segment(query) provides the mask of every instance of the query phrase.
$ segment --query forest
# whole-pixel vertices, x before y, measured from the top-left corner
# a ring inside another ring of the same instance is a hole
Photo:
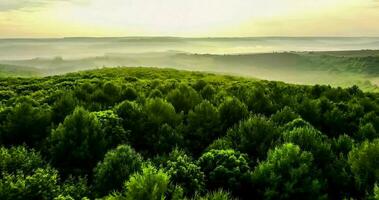
[[[13,78],[0,78],[0,199],[61,200],[88,199],[119,200],[230,200],[262,199],[266,200],[289,199],[359,199],[379,200],[379,93],[365,92],[356,86],[344,88],[324,85],[297,85],[274,81],[269,81],[203,72],[194,72],[169,69],[120,67],[99,69],[45,77]]]

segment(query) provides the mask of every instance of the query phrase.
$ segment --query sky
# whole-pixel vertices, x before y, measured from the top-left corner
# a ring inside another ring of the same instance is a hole
[[[154,36],[203,37],[238,37],[271,36],[379,36],[379,0],[0,0],[0,38],[17,38],[26,37],[30,38],[57,37],[87,37]]]

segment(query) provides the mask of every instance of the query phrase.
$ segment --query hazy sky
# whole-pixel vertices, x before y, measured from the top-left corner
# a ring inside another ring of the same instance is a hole
[[[206,37],[229,36],[379,36],[379,0],[0,0],[0,37],[54,37],[77,36],[180,36]]]

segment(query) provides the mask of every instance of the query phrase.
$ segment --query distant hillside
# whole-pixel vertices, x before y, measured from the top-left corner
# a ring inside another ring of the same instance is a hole
[[[336,52],[295,52],[273,53],[245,54],[231,54],[227,55],[205,54],[193,54],[175,51],[167,52],[129,53],[111,53],[103,56],[82,58],[83,59],[65,59],[61,57],[50,58],[38,58],[25,60],[1,61],[10,65],[25,66],[30,66],[38,69],[21,68],[33,72],[32,74],[24,72],[22,75],[34,75],[37,71],[43,75],[53,75],[98,68],[106,66],[147,66],[163,68],[167,67],[179,69],[214,72],[218,73],[244,76],[270,80],[275,80],[299,84],[328,84],[336,86],[348,87],[354,85],[359,85],[362,89],[372,91],[378,91],[377,85],[379,78],[379,56],[372,56],[377,51],[352,51],[340,53]]]
[[[311,55],[325,55],[343,57],[362,57],[375,56],[379,56],[379,50],[346,50],[344,51],[318,51],[304,52],[304,54]]]
[[[20,66],[14,65],[4,64],[0,64],[0,77],[25,77],[36,76],[40,76],[41,74],[40,70],[37,69],[33,67]]]
[[[300,52],[313,51],[349,51],[353,50],[358,51],[364,49],[378,49],[379,37],[236,37],[214,38],[192,38],[170,37],[96,37],[92,38],[80,37],[72,38],[28,39],[0,39],[0,60],[14,60],[38,58],[51,58],[56,56],[60,56],[70,59],[77,59],[104,55],[110,53],[124,53],[128,54],[137,53],[177,51],[187,52],[191,54],[199,53],[204,54],[225,54],[248,53],[266,53],[292,51]]]

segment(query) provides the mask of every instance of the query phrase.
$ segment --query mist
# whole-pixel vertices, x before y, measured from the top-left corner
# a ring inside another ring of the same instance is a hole
[[[4,75],[15,76],[19,75],[26,76],[48,76],[98,68],[125,66],[134,67],[138,66],[149,67],[171,68],[196,71],[204,71],[225,74],[252,77],[260,79],[281,81],[298,84],[327,84],[345,87],[357,85],[367,91],[377,91],[378,76],[376,69],[379,63],[379,51],[373,50],[379,46],[379,38],[361,37],[300,37],[228,38],[188,38],[166,37],[127,37],[123,38],[73,38],[51,39],[0,39],[0,68]]]

